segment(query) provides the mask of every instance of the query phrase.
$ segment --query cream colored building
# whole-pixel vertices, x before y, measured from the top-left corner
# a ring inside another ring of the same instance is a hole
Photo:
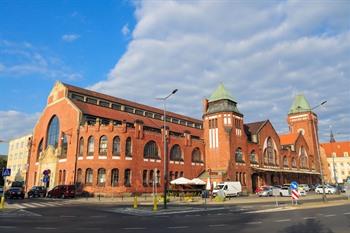
[[[328,176],[326,181],[330,182],[331,183],[342,183],[348,178],[346,177],[350,177],[350,141],[347,141],[343,142],[337,142],[321,143],[321,145],[320,146],[324,149],[326,156],[327,160],[327,164],[328,165],[324,166],[328,170],[329,176]]]
[[[11,140],[9,143],[8,157],[7,164],[7,168],[11,168],[11,176],[6,177],[6,186],[11,186],[12,182],[17,181],[21,181],[25,182],[27,169],[28,169],[28,160],[29,152],[28,148],[31,142],[32,135],[30,134]]]

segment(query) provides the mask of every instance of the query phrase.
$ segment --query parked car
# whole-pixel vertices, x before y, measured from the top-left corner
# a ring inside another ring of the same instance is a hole
[[[273,192],[272,191],[272,187],[266,186],[262,188],[262,189],[256,194],[260,197],[264,196],[262,197],[272,196]]]
[[[336,188],[330,185],[325,185],[324,187],[325,193],[329,194],[333,194],[336,193],[337,189],[336,191]],[[316,187],[315,192],[319,194],[323,193],[323,187],[324,186],[320,185]]]
[[[18,187],[12,187],[6,191],[5,194],[5,198],[11,199],[18,198],[24,199],[25,193],[23,189],[24,188]]]
[[[47,197],[51,198],[52,197],[61,198],[65,198],[69,197],[74,198],[75,196],[75,186],[73,185],[60,185],[56,186],[51,190],[47,193]]]
[[[280,190],[280,196],[291,196],[291,191],[289,186],[283,186]]]
[[[299,186],[299,190],[305,190],[307,192],[311,191],[310,190],[310,188],[308,184],[300,184]]]
[[[47,191],[46,187],[42,186],[33,186],[28,192],[28,198],[37,197],[45,197],[47,192]]]

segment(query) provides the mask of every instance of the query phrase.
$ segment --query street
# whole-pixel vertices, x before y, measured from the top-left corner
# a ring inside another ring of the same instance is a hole
[[[286,233],[322,232],[348,233],[350,228],[350,204],[320,208],[289,210],[275,212],[276,208],[272,205],[257,205],[257,208],[236,205],[210,206],[207,210],[198,207],[184,206],[169,206],[169,212],[161,215],[154,215],[150,210],[150,206],[139,208],[146,210],[150,215],[142,214],[143,212],[134,212],[130,206],[122,206],[113,204],[71,203],[71,200],[58,200],[36,199],[25,202],[32,206],[24,209],[16,209],[6,213],[0,211],[0,232],[36,232],[43,230],[50,232],[129,232],[234,232],[255,232],[263,230],[267,232]],[[131,213],[124,211],[129,209]],[[53,206],[52,202],[58,204]]]

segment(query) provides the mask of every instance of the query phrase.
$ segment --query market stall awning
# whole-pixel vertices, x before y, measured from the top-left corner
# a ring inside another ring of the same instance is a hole
[[[177,185],[182,185],[191,184],[190,182],[192,181],[188,179],[183,177],[179,177],[181,178],[178,178],[174,180],[171,181],[170,184]]]
[[[320,175],[320,173],[316,171],[300,170],[295,170],[279,169],[264,168],[256,167],[252,167],[253,170],[263,172],[270,172],[287,173],[292,173],[305,174],[309,174]]]
[[[205,182],[198,178],[195,178],[191,180],[189,184],[200,185],[206,185],[206,182]]]

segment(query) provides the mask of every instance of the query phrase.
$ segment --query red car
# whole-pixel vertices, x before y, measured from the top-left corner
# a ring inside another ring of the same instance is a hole
[[[55,187],[47,193],[47,197],[64,198],[69,198],[67,197],[74,198],[75,196],[75,186],[73,185],[59,185]]]

